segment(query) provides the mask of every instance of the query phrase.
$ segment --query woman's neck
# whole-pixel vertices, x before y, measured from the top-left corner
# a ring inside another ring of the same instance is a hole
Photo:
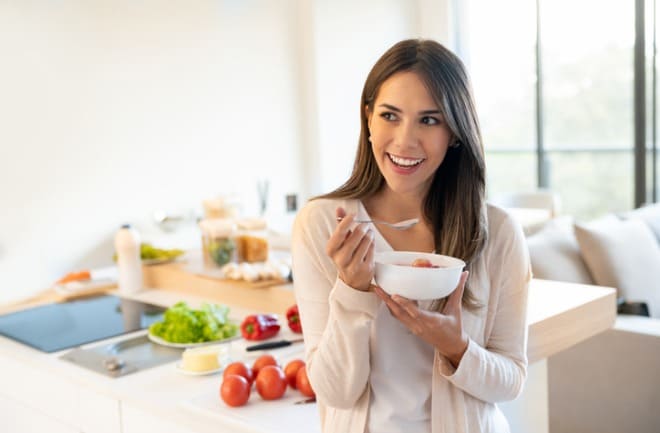
[[[363,200],[363,204],[371,217],[375,219],[382,219],[391,222],[414,218],[418,218],[423,219],[423,198],[416,194],[398,194],[385,187],[375,195],[367,199]]]

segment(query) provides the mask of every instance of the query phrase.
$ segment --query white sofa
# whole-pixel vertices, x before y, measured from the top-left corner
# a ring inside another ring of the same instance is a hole
[[[601,285],[617,288],[620,302],[618,320],[613,328],[550,358],[548,364],[550,433],[621,433],[625,432],[646,433],[660,433],[660,205],[655,205],[617,216],[612,215],[587,223],[576,224],[566,216],[552,220],[537,232],[527,236],[534,275],[538,278]]]

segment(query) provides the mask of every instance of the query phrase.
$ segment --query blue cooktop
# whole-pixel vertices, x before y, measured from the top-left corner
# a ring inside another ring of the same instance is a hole
[[[0,334],[48,353],[89,343],[147,328],[154,322],[161,320],[164,308],[133,300],[122,299],[113,295],[101,296],[45,305],[0,316]]]

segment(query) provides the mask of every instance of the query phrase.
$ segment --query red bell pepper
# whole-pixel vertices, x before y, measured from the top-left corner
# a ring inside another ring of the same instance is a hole
[[[280,329],[277,316],[270,314],[258,314],[256,315],[248,315],[243,321],[241,325],[241,333],[244,338],[248,340],[261,340],[269,338],[277,334]]]
[[[286,313],[289,328],[296,333],[302,333],[302,328],[300,320],[299,312],[297,304],[295,304],[289,308]]]

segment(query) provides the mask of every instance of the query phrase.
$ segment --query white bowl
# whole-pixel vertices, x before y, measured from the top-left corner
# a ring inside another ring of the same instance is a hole
[[[428,253],[400,251],[389,251],[375,254],[375,282],[386,292],[391,295],[397,294],[410,299],[421,300],[439,299],[447,296],[455,289],[458,284],[465,262],[453,257]],[[427,259],[432,265],[440,267],[414,267],[410,265],[417,259]]]

